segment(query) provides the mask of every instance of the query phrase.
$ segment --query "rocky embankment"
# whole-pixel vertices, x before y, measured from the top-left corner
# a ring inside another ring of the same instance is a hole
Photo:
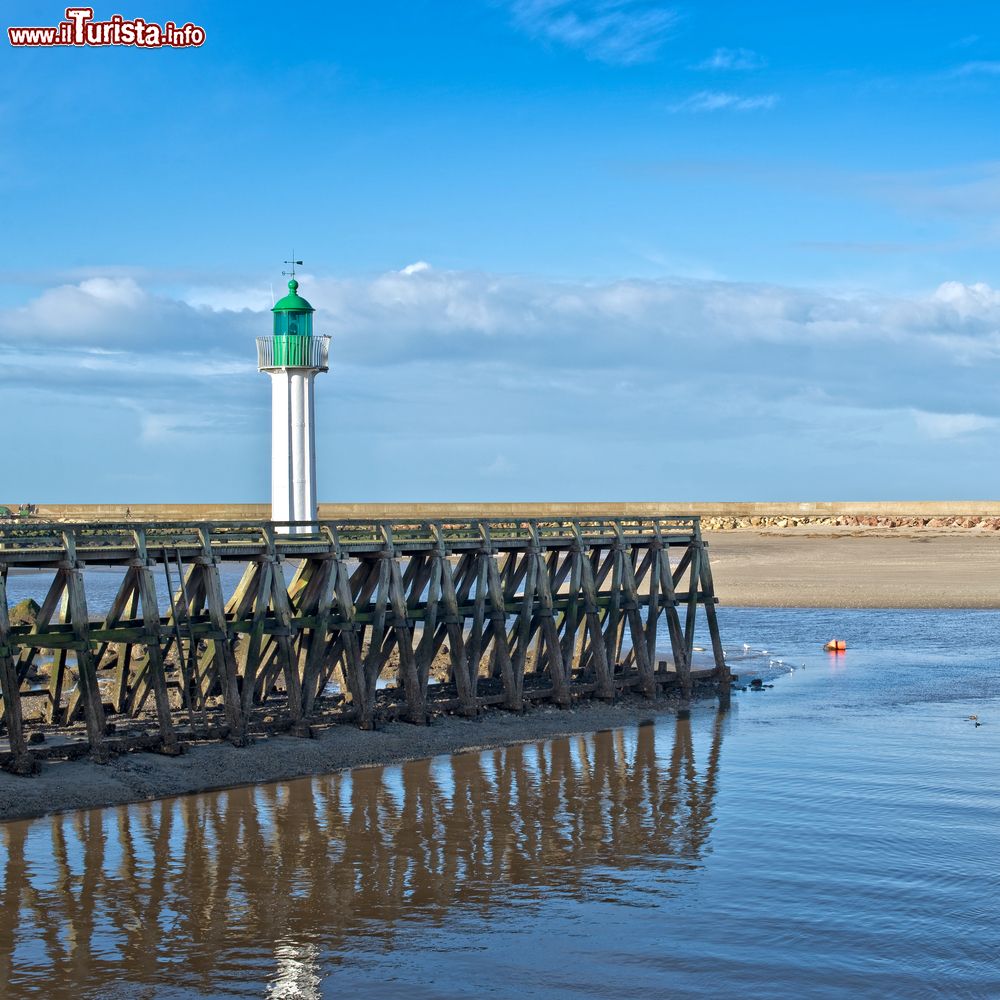
[[[711,516],[702,518],[702,530],[707,531],[727,531],[798,528],[840,527],[849,529],[868,528],[895,529],[899,528],[922,529],[980,529],[990,531],[1000,531],[1000,517],[986,516],[950,516],[940,517],[855,515],[817,516],[754,515],[741,517]]]

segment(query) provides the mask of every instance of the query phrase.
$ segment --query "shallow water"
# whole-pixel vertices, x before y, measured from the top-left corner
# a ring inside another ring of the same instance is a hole
[[[90,620],[99,620],[106,614],[121,586],[126,572],[125,567],[87,567],[83,572]],[[12,571],[7,582],[8,603],[12,607],[21,600],[30,598],[41,604],[54,578],[53,570]],[[178,591],[180,579],[173,562],[167,570],[161,562],[154,568],[153,575],[160,615],[170,612],[170,594]],[[218,565],[224,594],[228,597],[236,590],[247,564],[223,562]],[[292,577],[290,566],[285,566],[286,583]]]
[[[704,703],[684,719],[500,750],[0,826],[0,994],[60,997],[332,996],[410,997],[523,996],[983,997],[1000,995],[999,920],[1000,612],[721,610],[727,643],[767,648],[770,656],[737,665],[746,678],[774,657],[798,666],[767,691],[738,693],[727,716]],[[831,635],[848,639],[850,650],[835,658],[818,648]]]

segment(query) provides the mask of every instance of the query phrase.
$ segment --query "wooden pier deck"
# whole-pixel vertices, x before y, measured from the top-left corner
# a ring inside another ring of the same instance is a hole
[[[372,729],[380,719],[398,717],[422,725],[432,712],[453,711],[472,717],[488,704],[520,712],[531,699],[565,705],[582,696],[609,699],[632,688],[650,697],[670,685],[688,697],[698,675],[716,680],[721,697],[728,698],[729,680],[716,618],[711,567],[697,516],[532,519],[348,520],[285,524],[264,521],[212,523],[21,523],[0,525],[0,693],[6,766],[30,773],[37,756],[89,752],[100,759],[110,752],[145,746],[175,753],[185,740],[223,738],[242,745],[265,726],[308,737],[312,724],[341,721]],[[41,606],[33,623],[11,625],[7,592],[10,571],[34,571]],[[86,567],[107,567],[122,573],[116,596],[98,621],[88,611]],[[704,613],[715,664],[706,672],[692,669],[695,628]],[[220,565],[238,563],[242,575],[232,594],[224,594]],[[658,629],[666,628],[671,661],[656,659]],[[430,667],[441,654],[448,658],[447,678],[435,681]],[[158,598],[157,575],[163,579],[166,602]],[[395,667],[394,683],[384,682],[389,664]]]

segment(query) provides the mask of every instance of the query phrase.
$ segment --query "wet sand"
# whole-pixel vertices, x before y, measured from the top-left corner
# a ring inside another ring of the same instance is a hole
[[[178,758],[143,752],[123,755],[102,766],[87,760],[43,762],[41,773],[32,777],[18,777],[0,771],[0,820],[28,818],[66,810],[109,806],[249,784],[264,783],[358,767],[391,764],[438,755],[480,750],[624,726],[677,710],[679,702],[666,698],[650,701],[631,695],[612,705],[587,701],[566,710],[542,705],[521,716],[493,709],[474,720],[440,716],[425,728],[396,721],[370,733],[346,724],[319,730],[315,739],[307,740],[281,735],[258,739],[252,746],[238,749],[226,743],[194,745]]]
[[[803,528],[766,531],[731,531],[704,533],[708,543],[717,595],[723,605],[777,607],[963,608],[1000,609],[1000,532],[960,529],[856,530]]]

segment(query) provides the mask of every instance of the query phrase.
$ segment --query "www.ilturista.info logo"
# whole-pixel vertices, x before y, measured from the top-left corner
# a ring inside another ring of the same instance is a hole
[[[205,29],[189,22],[181,26],[169,21],[162,25],[148,22],[141,18],[127,19],[117,13],[105,21],[95,21],[93,7],[67,7],[65,11],[65,20],[54,26],[42,27],[11,27],[7,28],[10,45],[17,47],[89,46],[134,46],[150,48],[171,47],[197,47],[203,45],[206,37]]]

